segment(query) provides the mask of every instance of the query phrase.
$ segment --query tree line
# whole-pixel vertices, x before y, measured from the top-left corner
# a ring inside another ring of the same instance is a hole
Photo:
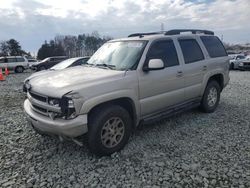
[[[1,41],[0,44],[0,56],[21,56],[25,55],[30,56],[30,53],[25,52],[22,48],[19,42],[14,39],[12,39],[5,41]]]
[[[79,34],[78,36],[70,35],[57,35],[54,39],[49,41],[49,42],[45,41],[42,45],[38,51],[37,58],[39,59],[43,59],[47,57],[54,56],[66,56],[71,57],[88,56],[92,55],[100,46],[112,38],[106,36],[102,37],[97,33],[99,32],[94,32],[91,34]]]

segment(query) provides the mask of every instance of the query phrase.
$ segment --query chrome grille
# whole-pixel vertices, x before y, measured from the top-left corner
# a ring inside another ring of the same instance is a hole
[[[27,92],[27,95],[30,102],[33,110],[40,114],[47,116],[49,116],[49,113],[52,112],[56,112],[57,114],[61,114],[61,108],[59,107],[55,107],[50,105],[48,102],[49,97],[47,96],[42,95],[34,92],[29,92],[31,91]]]
[[[31,97],[35,99],[43,102],[47,102],[48,101],[48,97],[32,92],[29,92],[31,96]]]

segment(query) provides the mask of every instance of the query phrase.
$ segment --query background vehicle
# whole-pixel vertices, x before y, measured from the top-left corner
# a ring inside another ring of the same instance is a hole
[[[47,70],[36,72],[34,73],[30,76],[24,80],[23,89],[24,92],[27,92],[27,88],[25,87],[25,83],[29,80],[33,78],[41,75],[46,74],[50,71],[61,70],[67,68],[81,65],[86,64],[90,57],[88,56],[84,56],[86,57],[79,57],[67,59],[59,63],[52,67]]]
[[[27,84],[28,91],[27,95],[28,99],[24,101],[24,108],[33,127],[39,133],[48,133],[57,135],[61,138],[69,138],[75,141],[78,136],[87,133],[89,150],[98,155],[109,155],[122,149],[128,141],[132,130],[141,122],[148,122],[160,119],[194,107],[199,107],[205,112],[209,113],[214,112],[219,103],[221,90],[229,83],[229,58],[221,41],[216,37],[212,31],[200,30],[171,30],[166,32],[144,33],[131,34],[128,38],[113,40],[106,43],[91,57],[86,66],[73,67],[59,71],[52,71],[48,74],[33,78]]]
[[[28,60],[29,68],[30,68],[34,65],[38,64],[40,62],[38,60],[34,59],[26,59]]]
[[[32,66],[32,69],[35,70],[39,71],[48,69],[62,61],[66,59],[68,59],[68,57],[66,56],[57,56],[53,57],[49,57],[43,60],[37,64]]]
[[[13,70],[17,73],[21,73],[26,69],[28,68],[28,61],[25,57],[19,56],[8,56],[4,57],[0,57],[0,68],[5,68],[6,66],[9,70]]]
[[[245,56],[244,54],[235,54],[233,55],[228,55],[231,57],[230,62],[230,68],[231,70],[238,69],[239,65],[240,62],[244,61],[246,57]]]
[[[243,71],[246,70],[250,70],[250,58],[248,55],[243,61],[239,63],[238,69]]]

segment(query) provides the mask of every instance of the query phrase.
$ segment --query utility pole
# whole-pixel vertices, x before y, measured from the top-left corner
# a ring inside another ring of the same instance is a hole
[[[161,23],[161,27],[160,28],[163,33],[164,30],[164,23]]]

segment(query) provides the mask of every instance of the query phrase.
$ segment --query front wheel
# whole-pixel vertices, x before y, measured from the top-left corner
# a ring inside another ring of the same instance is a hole
[[[219,104],[220,96],[221,89],[218,83],[219,82],[214,81],[210,81],[207,85],[207,86],[203,95],[203,97],[201,102],[201,106],[200,106],[203,112],[209,113],[214,112],[218,105]]]
[[[89,126],[88,139],[88,144],[90,151],[99,156],[109,155],[113,153],[121,150],[127,143],[131,133],[132,122],[129,113],[125,109],[120,106],[116,105],[104,105],[106,106],[100,107],[93,112],[90,116]]]
[[[232,62],[230,65],[230,70],[234,70],[234,64]]]
[[[39,66],[37,70],[39,71],[46,70],[46,67],[44,66],[40,66],[40,68]]]

